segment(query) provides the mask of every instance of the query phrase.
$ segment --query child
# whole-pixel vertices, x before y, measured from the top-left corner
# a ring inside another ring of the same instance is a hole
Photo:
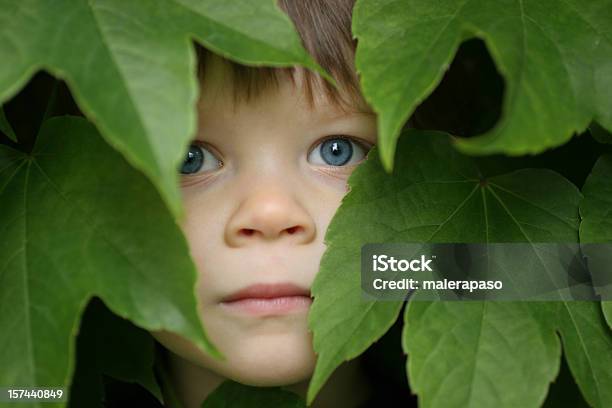
[[[186,216],[183,226],[199,274],[198,283],[202,321],[210,339],[228,359],[219,360],[202,353],[192,344],[164,330],[152,334],[168,351],[165,363],[173,391],[186,408],[197,407],[225,378],[256,386],[285,385],[304,396],[316,360],[307,323],[307,315],[311,303],[310,290],[325,248],[323,240],[325,232],[347,189],[347,178],[376,141],[376,117],[361,97],[353,62],[355,44],[350,32],[353,0],[285,1],[279,5],[294,22],[307,49],[320,65],[334,76],[339,86],[334,88],[314,73],[300,68],[254,68],[237,65],[199,48],[201,95],[198,105],[199,129],[182,166],[182,187]],[[363,396],[356,366],[346,363],[334,375],[312,406],[356,406]]]

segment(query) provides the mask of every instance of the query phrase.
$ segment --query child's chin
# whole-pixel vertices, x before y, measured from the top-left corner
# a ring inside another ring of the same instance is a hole
[[[225,378],[247,385],[262,387],[285,386],[295,384],[309,379],[312,375],[313,370],[307,366],[305,367],[279,367],[277,371],[267,373],[263,373],[262,370],[241,370],[234,376],[229,376]]]
[[[310,378],[313,372],[316,361],[316,357],[310,345],[306,347],[302,344],[276,344],[272,343],[256,347],[249,350],[244,349],[235,353],[236,358],[232,358],[221,370],[223,376],[246,385],[261,386],[280,386],[298,383]]]
[[[312,338],[305,327],[297,329],[272,332],[268,331],[254,335],[235,334],[231,335],[226,334],[224,338],[212,338],[214,342],[228,360],[219,360],[200,351],[194,344],[175,334],[164,331],[152,332],[153,336],[168,349],[189,363],[211,371],[218,375],[247,385],[260,386],[278,386],[295,384],[311,378],[317,359],[312,347]]]

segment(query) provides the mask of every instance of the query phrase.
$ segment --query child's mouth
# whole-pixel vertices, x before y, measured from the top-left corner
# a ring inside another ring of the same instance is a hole
[[[279,283],[277,284],[259,284],[251,285],[223,299],[221,305],[238,312],[258,316],[280,315],[296,311],[307,310],[312,302],[309,290],[290,283]]]

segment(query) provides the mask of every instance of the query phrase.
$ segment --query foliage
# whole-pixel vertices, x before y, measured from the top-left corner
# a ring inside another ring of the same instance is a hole
[[[311,383],[311,399],[338,364],[359,354],[382,335],[393,322],[400,308],[391,302],[365,302],[361,300],[359,251],[364,242],[574,242],[578,239],[580,193],[574,185],[558,174],[545,169],[526,169],[490,176],[479,161],[462,155],[452,148],[450,138],[444,134],[410,131],[400,140],[393,174],[387,175],[376,156],[372,157],[350,177],[351,191],[345,198],[326,235],[328,250],[325,254],[313,290],[315,298],[311,313],[311,326],[315,334],[315,349],[321,357]],[[480,302],[460,303],[426,302],[413,299],[406,308],[403,344],[409,356],[408,373],[412,389],[420,395],[423,406],[539,406],[543,401],[549,384],[557,375],[561,350],[555,331],[560,331],[571,368],[588,401],[597,406],[606,406],[611,403],[609,366],[612,362],[612,338],[595,304],[575,302],[544,303]],[[376,219],[376,223],[354,223],[355,218]],[[329,327],[343,327],[330,335]],[[589,338],[589,345],[580,342],[581,338]]]
[[[580,230],[581,241],[587,243],[608,242],[612,242],[612,213],[609,208],[612,208],[612,185],[609,180],[612,180],[612,155],[607,155],[601,157],[593,169],[592,173],[586,182],[583,191],[585,198],[580,207],[581,215],[583,220]],[[607,268],[611,264],[609,257],[603,260],[602,270],[598,272],[600,276],[608,277],[607,284],[608,296],[612,288],[609,280],[610,274]],[[612,327],[612,301],[602,302],[602,308],[608,324]]]
[[[245,63],[280,65],[302,64],[316,69],[316,65],[301,47],[298,36],[292,29],[289,19],[270,2],[237,1],[228,8],[223,0],[159,0],[143,2],[127,2],[119,0],[73,1],[26,0],[18,2],[3,0],[0,4],[0,54],[7,63],[0,64],[0,101],[5,100],[19,89],[37,69],[44,68],[67,81],[82,111],[94,121],[106,140],[152,180],[176,216],[181,212],[176,170],[187,144],[195,130],[194,104],[198,93],[194,74],[194,52],[189,40],[195,38],[213,50]]]
[[[467,38],[476,37],[483,39],[506,82],[503,116],[494,128],[480,137],[458,141],[458,147],[465,152],[480,154],[500,153],[513,154],[536,153],[565,142],[576,132],[584,130],[593,118],[608,128],[612,128],[612,37],[608,27],[612,17],[612,3],[608,0],[583,1],[575,0],[455,0],[444,2],[431,2],[420,0],[363,0],[357,2],[354,13],[353,29],[359,41],[356,64],[361,76],[364,95],[379,114],[379,135],[382,158],[386,168],[390,168],[396,141],[402,125],[420,102],[428,95],[439,81],[461,42]]]
[[[206,338],[197,313],[194,289],[196,273],[184,237],[153,186],[102,140],[90,123],[80,118],[59,117],[47,121],[42,127],[32,154],[25,154],[6,146],[0,146],[0,201],[2,205],[0,224],[4,238],[0,243],[3,274],[0,301],[0,326],[7,335],[2,336],[0,384],[65,386],[73,371],[74,338],[82,309],[94,294],[102,298],[115,313],[149,330],[164,328],[180,333],[208,352],[218,353]]]
[[[0,110],[0,132],[1,132],[7,136],[11,141],[16,142],[17,142],[17,140],[13,130],[10,124],[6,118],[4,111],[1,107]]]
[[[140,383],[160,397],[149,371],[151,338],[130,330],[131,343],[122,344],[138,366],[121,365],[116,337],[101,342],[94,324],[81,327],[79,362],[97,368],[73,381],[77,333],[86,305],[96,295],[121,321],[90,310],[86,316],[124,333],[129,321],[144,330],[165,329],[181,334],[212,355],[219,355],[200,326],[194,289],[196,272],[178,223],[182,214],[176,169],[197,126],[194,106],[198,93],[192,39],[224,57],[249,65],[286,66],[300,64],[327,76],[302,47],[290,20],[271,1],[171,0],[124,2],[117,0],[0,0],[0,104],[0,137],[0,385],[72,387],[73,402],[94,406],[101,397],[100,379],[105,375]],[[352,30],[358,41],[356,63],[364,95],[378,115],[380,144],[350,178],[350,189],[326,234],[327,249],[312,290],[315,298],[309,318],[319,356],[308,394],[310,403],[338,365],[361,354],[399,319],[401,302],[363,302],[359,278],[361,245],[371,242],[612,242],[612,159],[609,141],[612,122],[612,0],[452,0],[444,2],[421,0],[356,0]],[[543,404],[550,386],[565,363],[585,400],[594,407],[612,406],[612,302],[500,303],[434,303],[411,300],[403,315],[402,347],[408,355],[407,370],[411,390],[418,395],[421,406],[534,407]],[[460,138],[441,132],[403,130],[409,117],[442,80],[461,43],[470,38],[482,39],[503,81],[503,102],[495,126],[474,137]],[[8,105],[37,70],[43,69],[65,81],[85,118],[57,117],[44,121],[32,151]],[[224,406],[245,398],[269,406],[303,406],[298,397],[278,389],[262,389],[225,382],[202,406]],[[564,145],[588,126],[597,143],[587,133],[578,138],[591,149],[589,157],[576,150],[570,158],[544,150]],[[609,266],[604,266],[600,276],[610,276]],[[539,153],[532,157],[514,157],[526,153]],[[92,359],[92,347],[102,354]]]

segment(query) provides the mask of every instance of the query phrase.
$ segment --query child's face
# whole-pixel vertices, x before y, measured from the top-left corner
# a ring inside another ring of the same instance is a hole
[[[362,113],[347,113],[329,103],[315,87],[315,107],[309,107],[298,75],[295,86],[290,79],[281,79],[279,88],[268,90],[253,101],[233,103],[231,86],[220,64],[208,65],[199,106],[199,127],[191,161],[182,167],[184,172],[195,172],[181,176],[186,216],[183,227],[199,273],[198,287],[203,325],[212,341],[226,357],[226,361],[217,360],[200,352],[191,344],[168,332],[157,332],[154,336],[168,348],[190,361],[231,379],[254,385],[283,385],[301,381],[311,376],[315,361],[307,320],[310,298],[305,296],[263,301],[223,302],[231,295],[251,285],[289,283],[309,291],[316,275],[325,246],[323,240],[326,229],[347,190],[347,178],[376,140],[376,117],[361,105]],[[337,139],[339,134],[351,138]]]

